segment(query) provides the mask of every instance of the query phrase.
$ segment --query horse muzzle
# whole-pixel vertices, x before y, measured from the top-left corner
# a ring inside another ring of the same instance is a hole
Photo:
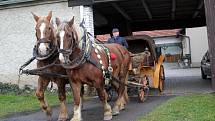
[[[37,44],[38,48],[38,51],[39,55],[44,56],[48,54],[49,54],[50,50],[51,51],[53,47],[53,45],[50,40],[44,39],[40,39]]]

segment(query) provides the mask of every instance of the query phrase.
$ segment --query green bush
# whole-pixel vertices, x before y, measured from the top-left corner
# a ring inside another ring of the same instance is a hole
[[[35,91],[28,86],[30,85],[25,85],[23,89],[19,88],[20,87],[16,84],[4,83],[0,82],[0,94],[10,94],[8,93],[12,94],[10,93],[18,95],[22,94],[26,94],[27,92],[27,94],[33,92],[31,91]]]

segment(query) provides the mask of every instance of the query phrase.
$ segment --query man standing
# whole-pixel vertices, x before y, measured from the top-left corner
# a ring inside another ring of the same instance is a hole
[[[119,34],[119,29],[118,28],[114,28],[112,31],[113,36],[112,37],[108,39],[108,43],[117,43],[125,47],[126,48],[128,48],[128,45],[124,37],[120,37]]]

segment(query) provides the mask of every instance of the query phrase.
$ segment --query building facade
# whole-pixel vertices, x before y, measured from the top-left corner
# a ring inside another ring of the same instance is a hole
[[[80,12],[80,7],[68,7],[68,3],[69,2],[65,1],[41,3],[36,3],[32,2],[31,4],[24,4],[12,3],[6,7],[0,7],[0,81],[2,82],[13,83],[18,84],[18,70],[21,65],[25,63],[28,59],[32,57],[32,53],[34,45],[36,40],[35,33],[35,22],[31,12],[35,13],[36,15],[43,16],[47,16],[49,11],[53,11],[53,15],[52,19],[55,20],[55,17],[59,17],[62,20],[70,20],[75,15],[75,22],[78,23],[81,21],[79,16]],[[31,85],[35,85],[37,82],[37,76],[28,76],[24,75],[21,76],[20,85],[22,86],[26,84]],[[36,66],[35,62],[27,68],[35,68]]]

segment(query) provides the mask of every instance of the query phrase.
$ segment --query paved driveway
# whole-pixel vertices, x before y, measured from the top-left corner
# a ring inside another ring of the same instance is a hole
[[[152,96],[151,96],[143,103],[138,103],[137,98],[132,96],[131,100],[126,107],[126,110],[122,111],[120,115],[115,117],[114,116],[112,121],[133,121],[140,116],[148,113],[158,106],[159,105],[171,98],[172,98],[176,95],[181,95],[191,93],[208,93],[213,92],[211,88],[211,80],[208,79],[206,80],[201,79],[200,74],[200,69],[198,68],[186,69],[181,69],[171,68],[166,65],[165,66],[166,79],[165,84],[165,90],[161,96],[158,95],[160,95],[157,90],[152,90],[150,91]],[[98,99],[92,99],[92,100],[85,102],[84,103],[84,111],[82,111],[84,121],[102,121],[103,117],[103,113],[102,106]],[[45,115],[41,112],[43,111],[37,111],[39,112],[29,113],[30,114],[23,113],[12,116],[9,118],[5,119],[1,119],[1,121],[42,121],[46,120]],[[58,108],[57,106],[54,110],[53,121],[57,120]],[[73,110],[72,105],[68,105],[70,110],[69,114],[72,115],[71,111]]]

